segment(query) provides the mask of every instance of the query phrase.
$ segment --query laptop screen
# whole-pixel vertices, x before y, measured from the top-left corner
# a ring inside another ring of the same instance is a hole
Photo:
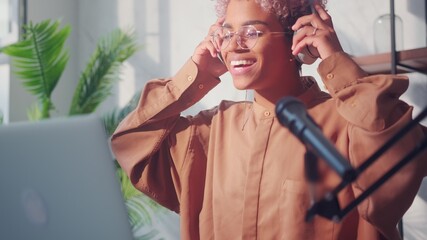
[[[108,137],[105,132],[103,123],[100,118],[92,115],[67,118],[50,119],[39,122],[23,122],[0,126],[0,239],[41,239],[45,240],[70,239],[109,239],[120,240],[132,239],[132,233],[118,181],[115,175],[115,167],[108,143]]]

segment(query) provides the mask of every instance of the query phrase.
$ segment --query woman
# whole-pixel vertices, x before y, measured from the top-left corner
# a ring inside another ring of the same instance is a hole
[[[181,214],[181,239],[399,239],[396,224],[410,205],[427,170],[426,162],[418,159],[405,168],[366,200],[340,222],[333,222],[317,216],[310,223],[303,220],[310,205],[308,185],[304,175],[304,160],[305,146],[277,121],[274,111],[276,102],[284,96],[294,96],[305,103],[310,115],[336,147],[354,166],[358,166],[391,136],[410,120],[412,108],[398,99],[409,84],[404,76],[367,76],[342,49],[334,31],[330,17],[321,4],[314,4],[315,14],[304,15],[310,6],[306,1],[218,0],[219,20],[211,27],[205,39],[196,48],[192,57],[175,76],[169,79],[156,79],[147,83],[138,106],[120,125],[112,138],[112,146],[118,160],[137,188],[164,206]],[[419,126],[404,138],[405,144],[401,144],[389,151],[356,181],[339,194],[339,205],[345,206],[410,150],[425,133]],[[226,71],[230,72],[235,87],[239,89],[254,89],[254,103],[223,101],[215,108],[201,112],[195,116],[181,117],[180,113],[195,103],[220,82],[219,78]],[[293,57],[308,47],[322,60],[318,70],[330,94],[321,92],[312,77],[299,77],[300,63]],[[322,189],[336,186],[341,180],[332,170],[320,162],[319,173]],[[297,32],[294,37],[290,30]]]

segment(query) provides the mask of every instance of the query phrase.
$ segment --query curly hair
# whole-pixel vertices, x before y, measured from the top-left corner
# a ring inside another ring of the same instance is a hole
[[[311,13],[310,6],[310,0],[255,0],[265,11],[273,13],[277,16],[282,25],[284,29],[290,28],[300,16],[306,15]],[[217,0],[216,9],[217,16],[220,17],[226,16],[225,15],[228,4],[231,0]],[[327,0],[314,0],[320,3],[322,7],[325,7]]]

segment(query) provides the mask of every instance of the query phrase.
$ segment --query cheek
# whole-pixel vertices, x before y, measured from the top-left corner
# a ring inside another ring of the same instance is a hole
[[[289,63],[292,56],[292,55],[289,50],[285,49],[283,45],[269,48],[267,48],[264,50],[262,54],[264,68],[269,69],[269,71],[281,71],[284,65],[285,64]]]
[[[273,84],[278,78],[282,79],[288,73],[292,63],[291,63],[290,59],[294,60],[293,59],[292,55],[289,50],[285,49],[285,46],[283,44],[273,47],[265,48],[262,54],[262,64],[259,64],[261,68],[259,74],[260,74],[260,78],[265,79],[269,79],[269,84]]]
[[[258,51],[262,54],[264,58],[268,59],[270,61],[280,61],[280,59],[290,59],[292,56],[291,46],[288,41],[283,39],[284,38],[280,38],[272,41],[261,44],[257,47],[259,47]]]

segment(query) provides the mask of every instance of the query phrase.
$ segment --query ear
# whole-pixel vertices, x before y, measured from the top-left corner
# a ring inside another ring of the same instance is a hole
[[[296,65],[299,70],[301,70],[301,67],[304,63],[301,59],[296,56],[295,57],[292,53],[292,50],[290,49],[292,45],[293,37],[293,33],[286,33],[284,39],[286,47],[287,46],[289,46],[289,52],[285,54],[289,54],[290,63],[291,62],[295,62]]]

